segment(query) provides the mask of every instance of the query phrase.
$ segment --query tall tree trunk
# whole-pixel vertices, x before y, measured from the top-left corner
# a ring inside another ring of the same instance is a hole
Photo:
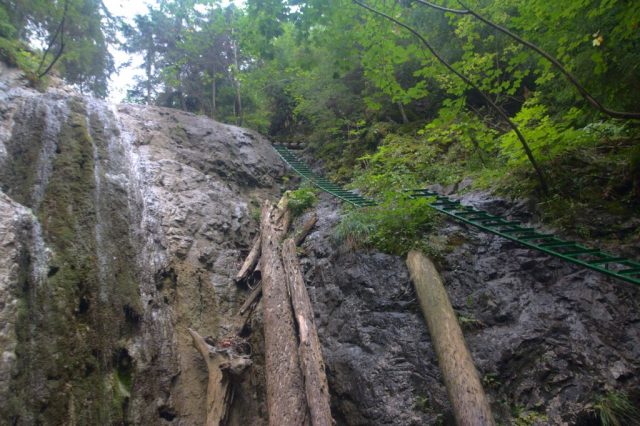
[[[216,69],[215,65],[213,65],[212,70],[212,81],[211,85],[212,91],[212,95],[211,102],[212,100],[211,114],[211,118],[214,119],[216,118],[216,98],[217,94],[216,77]]]
[[[148,106],[151,102],[152,84],[152,73],[153,53],[153,49],[152,45],[148,46],[147,55],[145,66],[146,82],[146,89],[145,102]]]
[[[236,124],[240,127],[243,123],[243,113],[241,96],[240,89],[240,83],[238,77],[239,71],[239,67],[237,47],[237,42],[235,39],[233,42],[233,50],[235,70],[234,73],[234,81],[236,93],[235,107],[236,111]]]
[[[401,102],[397,102],[397,105],[401,114],[403,124],[405,124],[409,123],[408,117],[407,116],[403,105]]]
[[[470,353],[466,346],[462,332],[439,274],[434,265],[425,255],[417,251],[411,251],[408,255],[407,262],[422,311],[427,323],[433,345],[438,358],[439,367],[442,373],[457,424],[461,426],[491,426],[495,424],[490,408]]]
[[[287,230],[288,222],[286,212],[265,202],[262,209],[261,222],[261,245],[262,249],[261,266],[263,289],[263,302],[265,345],[265,364],[267,388],[267,401],[269,416],[269,424],[273,426],[290,425],[308,425],[309,419],[304,384],[298,356],[298,346],[292,310],[285,277],[284,268],[279,249],[281,241]]]
[[[311,304],[299,265],[296,253],[296,244],[293,238],[289,238],[283,243],[282,256],[288,285],[299,333],[299,353],[303,375],[307,402],[309,407],[312,426],[333,426],[333,420],[331,416],[329,390],[322,353]]]

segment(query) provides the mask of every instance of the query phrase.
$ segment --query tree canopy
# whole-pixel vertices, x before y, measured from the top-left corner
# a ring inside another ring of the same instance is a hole
[[[453,170],[465,173],[474,167],[536,175],[530,165],[538,163],[538,190],[544,174],[554,174],[552,163],[580,150],[593,149],[605,138],[636,138],[640,103],[637,93],[640,88],[639,47],[640,3],[622,0],[576,0],[560,4],[543,0],[435,0],[397,1],[375,0],[247,0],[243,8],[213,0],[159,0],[128,24],[112,18],[100,0],[0,0],[0,37],[39,42],[49,50],[37,54],[48,65],[64,42],[64,51],[56,67],[66,80],[99,95],[105,95],[114,64],[107,48],[119,36],[123,49],[142,58],[142,75],[128,92],[127,101],[172,107],[206,115],[225,122],[251,127],[280,140],[305,140],[338,179],[359,180],[368,187],[378,180],[393,179],[393,188],[455,179]],[[628,160],[625,181],[634,182],[634,160]],[[640,192],[639,183],[629,183],[625,198]],[[382,150],[404,156],[395,164],[390,156],[377,156]],[[64,37],[56,33],[64,21]],[[633,159],[635,151],[624,154]]]

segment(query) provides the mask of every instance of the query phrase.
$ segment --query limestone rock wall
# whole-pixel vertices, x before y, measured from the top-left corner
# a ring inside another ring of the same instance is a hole
[[[23,87],[19,74],[3,68],[0,84],[0,320],[0,417],[10,424],[199,424],[205,416],[206,367],[192,345],[186,327],[192,327],[204,335],[220,335],[242,300],[232,278],[247,251],[257,226],[255,213],[262,199],[277,197],[283,166],[266,140],[254,132],[173,110],[127,105],[115,107],[60,87],[41,93]],[[260,424],[265,418],[261,391],[260,334],[254,334],[257,363],[247,377],[246,390],[234,405],[233,422],[240,424]]]

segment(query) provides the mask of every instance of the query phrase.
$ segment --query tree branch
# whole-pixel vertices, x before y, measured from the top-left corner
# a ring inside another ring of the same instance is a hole
[[[68,9],[68,0],[65,0],[63,14],[61,21],[53,37],[44,53],[37,71],[38,75],[38,78],[42,78],[50,71],[62,55],[65,46],[64,39],[64,27],[67,13]],[[52,61],[44,71],[45,72],[40,72],[40,71],[49,52],[58,36],[60,33],[60,47],[56,55]]]
[[[462,15],[469,14],[489,26],[501,32],[521,44],[531,49],[546,59],[560,71],[578,91],[583,98],[593,107],[601,112],[614,118],[629,119],[640,119],[640,113],[634,112],[624,112],[612,110],[604,106],[587,91],[573,74],[566,69],[557,59],[533,43],[525,40],[506,28],[489,20],[468,7],[460,0],[457,2],[466,9],[451,9],[440,6],[424,0],[415,0],[419,3],[432,8],[443,11]]]
[[[351,0],[356,4],[386,19],[407,30],[420,40],[425,47],[429,50],[434,57],[450,71],[471,87],[476,90],[479,95],[507,122],[518,138],[523,148],[528,159],[535,171],[539,182],[544,193],[548,194],[549,192],[545,177],[536,161],[530,148],[524,137],[517,126],[509,117],[504,110],[491,100],[491,98],[467,77],[458,71],[444,59],[418,31],[396,19],[357,0]]]

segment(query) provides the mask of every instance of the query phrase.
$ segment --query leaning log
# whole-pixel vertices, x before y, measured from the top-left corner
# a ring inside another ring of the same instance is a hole
[[[262,276],[265,348],[266,391],[270,426],[291,425],[307,425],[309,420],[303,379],[298,356],[298,346],[291,305],[289,298],[283,263],[280,254],[279,247],[288,226],[288,214],[266,202],[262,209],[261,222],[262,254],[260,263]]]
[[[250,274],[260,272],[260,239],[252,245],[254,247],[249,254],[236,278],[236,282],[240,282],[247,279]],[[262,282],[258,281],[253,288],[239,311],[239,315],[243,315],[256,304],[262,293]],[[303,225],[301,230],[295,235],[295,242],[297,246],[300,246],[317,222],[317,215],[313,214]],[[255,258],[255,263],[253,262],[254,256],[254,249],[258,247],[257,251],[258,255]],[[246,269],[245,266],[254,264],[252,266]]]
[[[296,242],[290,237],[283,243],[282,254],[285,272],[299,333],[299,353],[304,379],[305,390],[311,418],[311,425],[316,426],[333,426],[333,421],[331,415],[329,390],[322,353],[310,300],[303,278],[296,253]]]
[[[314,212],[304,223],[301,230],[296,234],[295,239],[295,245],[300,246],[304,241],[307,236],[316,224],[318,219],[316,214]]]
[[[255,240],[250,252],[238,273],[235,279],[236,284],[247,280],[250,275],[254,270],[259,261],[260,257],[261,249],[261,239],[259,234]]]
[[[482,426],[495,424],[490,408],[470,353],[465,343],[463,335],[440,276],[431,260],[418,251],[411,251],[408,256],[407,262],[422,311],[426,321],[444,380],[457,424],[461,426]]]

